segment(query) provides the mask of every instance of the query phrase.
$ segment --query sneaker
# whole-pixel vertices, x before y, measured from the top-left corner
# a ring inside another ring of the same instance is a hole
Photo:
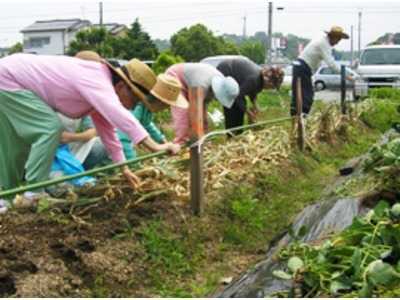
[[[0,200],[0,214],[3,214],[7,212],[10,206],[10,203],[8,201],[1,199]]]
[[[39,200],[45,197],[49,197],[47,196],[49,195],[43,192],[38,193],[30,192],[25,192],[22,196],[18,195],[14,198],[13,203],[14,207],[17,208],[27,208],[37,206]]]

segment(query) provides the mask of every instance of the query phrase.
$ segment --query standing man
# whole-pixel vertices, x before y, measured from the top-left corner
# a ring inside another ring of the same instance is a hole
[[[225,125],[226,130],[227,129],[244,125],[244,117],[246,113],[250,121],[254,123],[256,120],[257,114],[259,111],[256,101],[257,95],[264,89],[268,89],[279,88],[283,80],[283,71],[279,68],[269,67],[267,66],[262,68],[246,57],[242,56],[237,58],[228,59],[224,60],[218,64],[217,69],[225,76],[230,76],[234,78],[239,85],[240,92],[231,108],[224,107]],[[247,95],[250,99],[252,104],[252,108],[247,108],[246,99]],[[235,134],[239,134],[240,132],[236,130]]]
[[[325,31],[326,35],[319,39],[313,40],[308,44],[298,58],[298,59],[293,62],[292,95],[291,110],[290,112],[292,116],[296,114],[297,79],[300,78],[301,80],[302,95],[303,101],[302,113],[308,114],[310,112],[313,102],[314,94],[312,80],[312,76],[319,67],[323,60],[331,68],[340,73],[340,69],[333,57],[332,52],[333,46],[339,43],[340,40],[349,38],[348,34],[346,34],[340,26],[333,26],[329,32]],[[352,76],[348,76],[347,80],[353,80]]]

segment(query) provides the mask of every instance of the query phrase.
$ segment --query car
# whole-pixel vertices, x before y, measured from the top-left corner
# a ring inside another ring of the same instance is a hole
[[[282,85],[287,86],[291,86],[292,82],[292,78],[293,66],[291,65],[289,65],[283,68],[284,75],[284,78],[282,84]]]
[[[367,96],[369,88],[382,87],[389,87],[400,88],[400,45],[375,45],[366,47],[362,52],[359,61],[356,66],[356,71],[360,76],[356,81],[354,87],[354,92],[353,92],[355,99]]]
[[[333,89],[340,88],[341,84],[341,77],[340,73],[327,66],[321,66],[313,76],[313,85],[316,90]],[[346,73],[350,75],[355,78],[359,75],[348,67],[346,67]],[[346,80],[346,86],[352,88],[354,83],[352,81]]]
[[[200,63],[204,63],[217,67],[220,62],[227,59],[243,58],[248,59],[247,57],[239,55],[219,55],[217,56],[213,56],[207,57],[201,60]]]
[[[115,67],[120,67],[126,65],[129,61],[127,60],[115,58],[110,58],[106,60]],[[146,64],[151,68],[154,63],[154,61],[152,60],[142,60],[142,62]]]

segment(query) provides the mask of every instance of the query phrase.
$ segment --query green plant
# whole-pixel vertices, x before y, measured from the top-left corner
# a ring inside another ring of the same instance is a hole
[[[353,296],[366,297],[379,296],[378,291],[389,290],[400,285],[400,273],[398,269],[400,262],[400,224],[395,214],[398,206],[390,208],[386,202],[382,201],[363,218],[355,218],[351,226],[339,234],[326,241],[322,245],[312,246],[297,241],[281,251],[279,256],[282,261],[286,261],[288,271],[280,270],[275,271],[274,275],[278,278],[293,281],[292,289],[288,291],[288,295],[294,295],[294,288],[299,285],[303,297],[312,296],[318,297],[325,296],[355,297]]]

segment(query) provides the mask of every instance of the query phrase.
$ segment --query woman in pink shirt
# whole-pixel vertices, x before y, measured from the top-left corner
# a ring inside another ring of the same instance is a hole
[[[181,63],[170,66],[165,73],[179,80],[182,86],[182,94],[187,100],[190,88],[198,87],[203,88],[205,92],[204,115],[204,129],[207,130],[207,117],[206,113],[207,109],[207,104],[212,98],[216,98],[224,107],[230,108],[233,104],[235,99],[239,93],[239,87],[237,82],[230,76],[225,77],[221,72],[214,67],[210,65],[202,63]],[[189,140],[189,110],[184,108],[176,107],[171,107],[172,116],[175,133],[175,137],[174,142],[181,144]]]
[[[136,59],[131,60],[126,66],[116,69],[104,63],[63,56],[39,56],[27,54],[16,54],[0,59],[0,189],[7,189],[17,186],[22,180],[24,175],[29,184],[47,179],[55,151],[59,143],[62,127],[56,113],[57,112],[71,118],[80,118],[89,114],[101,139],[114,162],[120,162],[125,160],[121,145],[115,133],[116,127],[127,134],[135,144],[143,144],[152,151],[167,150],[174,154],[180,151],[180,146],[172,143],[158,144],[151,139],[145,130],[126,108],[131,108],[141,100],[152,112],[166,107],[164,103],[153,97],[151,102],[146,95],[156,83],[156,77],[149,67]],[[122,172],[131,185],[136,187],[140,181],[127,167],[123,167]]]

